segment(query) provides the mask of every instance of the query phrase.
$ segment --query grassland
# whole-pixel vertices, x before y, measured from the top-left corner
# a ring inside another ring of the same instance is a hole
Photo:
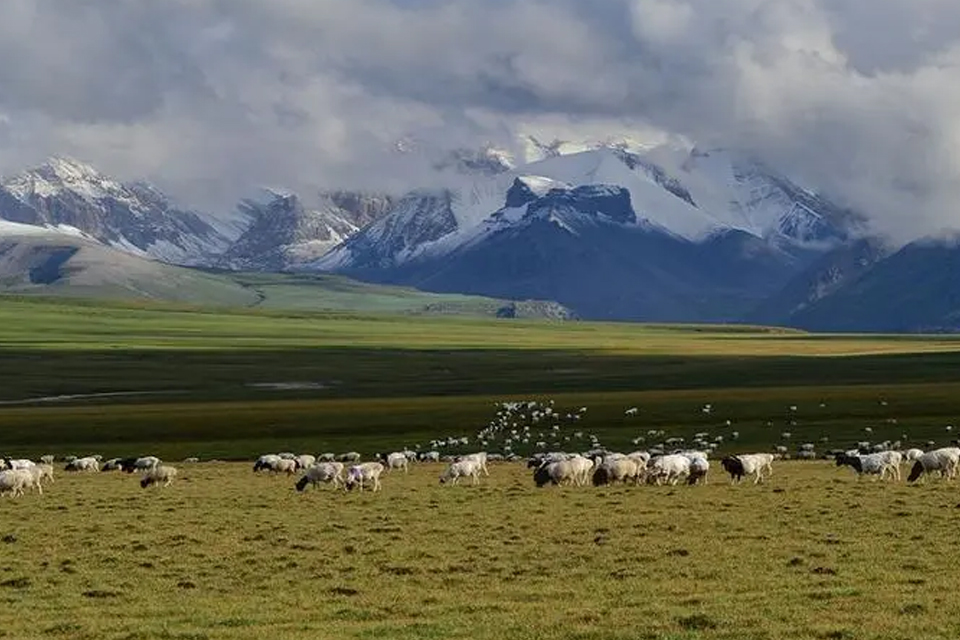
[[[197,640],[273,638],[605,639],[952,639],[960,635],[960,601],[949,559],[954,556],[958,502],[955,483],[933,482],[919,486],[861,481],[825,462],[783,462],[767,484],[732,486],[716,475],[706,487],[535,488],[522,465],[494,465],[481,486],[440,487],[436,480],[440,465],[417,466],[409,475],[388,475],[381,494],[348,494],[324,489],[297,495],[288,477],[253,476],[247,464],[182,465],[180,481],[161,491],[141,491],[135,478],[124,474],[60,475],[44,495],[0,500],[0,637],[117,640],[164,638]]]
[[[738,448],[769,448],[788,430],[796,441],[825,441],[823,446],[845,446],[863,437],[863,428],[873,428],[873,439],[947,442],[954,436],[944,430],[960,416],[960,340],[950,336],[828,336],[756,327],[671,326],[238,310],[0,297],[0,451],[17,455],[62,454],[96,451],[106,455],[151,452],[173,459],[190,455],[242,459],[266,450],[379,450],[426,442],[435,437],[472,435],[492,418],[494,401],[552,397],[559,407],[590,409],[576,429],[598,434],[607,445],[627,447],[632,439],[654,428],[684,438],[700,430],[723,436],[739,430]],[[624,417],[625,407],[640,407],[636,420]],[[712,414],[700,413],[704,402],[717,407]]]

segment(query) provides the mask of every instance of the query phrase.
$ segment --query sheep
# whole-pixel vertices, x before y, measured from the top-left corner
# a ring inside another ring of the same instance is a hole
[[[147,488],[148,486],[155,485],[164,487],[169,486],[177,475],[177,469],[173,467],[161,465],[149,468],[141,478],[140,483],[141,488]]]
[[[687,480],[687,484],[691,485],[700,484],[707,484],[707,476],[709,469],[709,461],[705,458],[692,458],[690,461],[690,465],[689,474]]]
[[[882,479],[889,473],[895,477],[894,472],[890,467],[890,462],[883,453],[878,453],[863,455],[850,455],[846,453],[842,453],[836,457],[836,466],[849,466],[857,473],[860,478],[865,474],[878,476]]]
[[[573,483],[578,486],[584,486],[590,481],[591,473],[595,465],[594,461],[576,453],[567,460],[574,474]]]
[[[255,473],[261,470],[272,470],[274,465],[283,458],[276,454],[266,454],[260,456],[255,463],[253,469]]]
[[[28,472],[24,470],[15,470],[9,469],[0,472],[0,496],[11,493],[12,497],[19,497],[24,495],[24,490],[31,478]]]
[[[294,460],[299,470],[300,469],[307,469],[313,466],[317,461],[315,456],[308,454],[302,454],[295,457]]]
[[[49,455],[42,455],[39,459],[42,464],[52,465],[55,461],[55,456],[47,454]]]
[[[469,454],[460,457],[460,460],[475,460],[479,465],[481,470],[485,476],[489,476],[489,474],[486,463],[487,463],[487,452],[478,452],[476,453]]]
[[[26,459],[17,459],[3,458],[3,461],[7,470],[20,470],[32,468],[36,465],[33,461]]]
[[[683,477],[689,475],[691,466],[691,458],[681,454],[669,454],[652,458],[648,464],[647,468],[649,476],[656,484],[666,483],[675,485]],[[705,458],[696,457],[697,460],[705,460]]]
[[[456,485],[461,477],[470,477],[474,485],[479,484],[479,477],[483,467],[477,458],[468,457],[451,463],[440,476],[440,483],[443,484],[449,481],[450,485]]]
[[[903,460],[903,455],[897,451],[887,450],[877,454],[886,462],[888,471],[896,481],[900,481],[902,477],[901,474],[900,466]]]
[[[332,483],[335,489],[341,487],[343,484],[342,474],[343,464],[336,462],[320,462],[307,469],[305,474],[295,485],[297,491],[301,492],[305,490],[307,484],[312,484],[315,488],[321,483]]]
[[[77,458],[67,463],[64,469],[65,471],[82,472],[80,471],[99,472],[100,467],[99,462],[96,457],[92,456],[87,456],[89,457]]]
[[[360,461],[361,457],[360,453],[353,451],[355,452],[348,452],[337,456],[337,461],[345,463],[356,463]]]
[[[40,495],[44,495],[42,485],[45,480],[51,483],[54,481],[53,470],[52,465],[45,464],[41,464],[24,469],[17,470],[24,473],[24,486],[35,488]]]
[[[619,458],[607,458],[597,465],[593,475],[592,480],[594,486],[599,486],[621,482],[633,481],[635,483],[639,480],[642,468],[636,461],[624,456]]]
[[[960,459],[960,449],[951,447],[939,449],[925,453],[916,460],[910,474],[907,478],[908,482],[915,482],[926,473],[939,472],[941,476],[951,480],[956,475]]]
[[[739,483],[746,474],[744,468],[742,461],[736,456],[726,456],[721,461],[721,465],[726,472],[731,476],[731,484],[735,483]]]
[[[200,461],[199,457],[188,457],[183,460],[184,465],[185,464],[196,464],[200,462]]]
[[[361,493],[364,488],[364,483],[368,483],[372,482],[372,490],[375,491],[381,490],[380,477],[384,469],[384,465],[378,462],[369,462],[349,467],[345,486],[350,491],[354,486],[358,486]]]
[[[914,462],[920,458],[924,453],[921,449],[911,448],[904,452],[904,459],[908,462]]]
[[[422,452],[419,455],[419,460],[422,462],[440,462],[440,453],[434,449],[430,451]]]
[[[298,471],[298,462],[294,459],[283,458],[275,462],[271,470],[274,474],[285,473],[288,475],[292,475]]]
[[[764,478],[764,473],[766,470],[768,476],[772,474],[772,463],[775,457],[771,454],[763,453],[757,454],[744,454],[737,456],[740,460],[743,466],[744,475],[755,475],[754,484],[762,482]]]
[[[537,487],[541,488],[548,484],[561,485],[573,483],[576,477],[575,465],[570,460],[562,460],[553,462],[546,462],[537,468],[534,473],[534,481]]]
[[[124,471],[128,473],[132,473],[136,471],[146,471],[160,466],[161,460],[155,456],[147,456],[143,457],[123,459],[120,463]]]
[[[390,472],[394,469],[403,469],[404,473],[408,473],[408,459],[404,452],[394,452],[383,456],[383,460],[386,466],[388,472]]]
[[[101,472],[106,472],[117,471],[122,469],[122,460],[119,458],[113,458],[105,461],[101,467]]]

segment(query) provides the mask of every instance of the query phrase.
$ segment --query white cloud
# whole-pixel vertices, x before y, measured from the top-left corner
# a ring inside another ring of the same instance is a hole
[[[162,3],[106,3],[95,0],[3,0],[0,11],[0,172],[16,171],[51,153],[71,153],[122,177],[149,176],[185,200],[209,207],[226,206],[258,183],[285,184],[298,191],[317,186],[378,186],[397,190],[426,179],[426,163],[387,151],[395,140],[411,134],[435,146],[512,144],[518,133],[539,133],[541,137],[631,135],[652,139],[674,134],[705,144],[744,148],[868,214],[877,228],[901,240],[960,225],[954,206],[960,195],[960,5],[948,0],[613,0],[595,4],[572,0],[168,0]]]

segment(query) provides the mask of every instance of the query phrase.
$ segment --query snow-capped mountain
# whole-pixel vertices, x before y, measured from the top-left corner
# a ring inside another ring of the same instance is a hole
[[[542,160],[488,176],[467,181],[427,197],[424,191],[404,200],[392,214],[375,223],[316,263],[316,267],[323,270],[362,268],[375,264],[386,268],[425,258],[436,259],[471,244],[510,217],[500,211],[517,179],[538,195],[556,187],[563,188],[600,184],[620,186],[628,192],[637,217],[636,224],[655,227],[668,234],[695,242],[705,242],[718,233],[735,230],[775,243],[825,250],[843,240],[855,219],[822,197],[755,163],[725,151],[706,152],[659,146],[642,153],[619,147],[604,147],[562,155],[551,155]],[[448,202],[448,206],[436,207],[438,201]]]
[[[359,227],[349,219],[349,213],[337,206],[332,199],[325,199],[323,209],[307,210],[296,195],[284,193],[270,192],[261,200],[245,199],[238,207],[241,212],[252,220],[251,224],[217,261],[217,266],[234,270],[283,271],[314,260],[355,233]]]
[[[38,167],[0,181],[0,219],[42,227],[69,228],[107,245],[138,255],[178,264],[199,264],[207,261],[226,247],[229,241],[224,227],[218,229],[212,221],[195,212],[179,209],[160,191],[145,182],[122,183],[105,176],[86,164],[66,158],[55,157]]]

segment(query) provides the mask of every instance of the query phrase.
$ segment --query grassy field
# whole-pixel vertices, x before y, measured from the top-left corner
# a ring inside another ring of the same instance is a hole
[[[847,446],[872,429],[871,439],[946,443],[956,436],[945,428],[960,419],[960,340],[951,336],[828,336],[757,327],[672,326],[225,310],[0,297],[0,452],[20,455],[102,453],[109,456],[153,452],[172,460],[188,456],[246,459],[268,450],[318,451],[357,449],[365,453],[417,444],[442,436],[471,436],[493,418],[496,400],[553,399],[565,412],[587,405],[583,421],[564,425],[563,438],[579,430],[597,435],[609,446],[624,448],[651,429],[686,438],[700,430],[726,437],[728,448],[756,449],[807,440],[821,447]],[[625,408],[639,407],[636,419],[624,417]],[[700,412],[706,402],[716,407],[710,415]]]
[[[0,500],[0,637],[117,640],[172,638],[187,640],[276,638],[609,639],[952,639],[960,635],[960,600],[948,559],[953,557],[958,519],[956,484],[937,481],[918,486],[855,480],[851,472],[823,462],[781,462],[765,485],[730,486],[715,471],[707,487],[535,488],[522,465],[494,465],[480,486],[441,487],[437,482],[440,465],[417,466],[409,473],[386,476],[382,494],[292,490],[293,478],[254,476],[247,464],[180,465],[181,478],[169,488],[145,491],[127,474],[59,475],[44,495]]]

